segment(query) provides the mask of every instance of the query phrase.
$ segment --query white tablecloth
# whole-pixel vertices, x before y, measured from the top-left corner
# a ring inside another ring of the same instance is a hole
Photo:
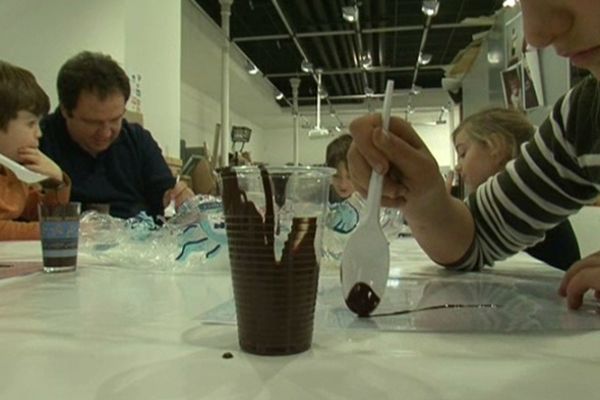
[[[231,285],[228,273],[190,274],[157,273],[95,264],[93,257],[83,255],[77,273],[38,274],[0,280],[0,399],[385,399],[539,399],[596,398],[600,387],[600,332],[588,330],[517,331],[509,334],[501,332],[442,332],[434,327],[429,332],[343,327],[336,329],[316,324],[313,349],[299,355],[280,357],[263,357],[245,354],[239,351],[235,326],[202,324],[203,314],[231,299]],[[392,245],[392,275],[437,282],[476,279],[466,275],[448,275],[428,261],[412,239],[401,239]],[[497,265],[492,275],[556,286],[562,274],[525,256],[518,256]],[[0,262],[40,258],[38,242],[0,243]],[[534,308],[539,297],[561,305],[562,300],[546,292],[531,294]],[[336,271],[329,267],[323,269],[323,282],[335,280]],[[589,299],[582,313],[595,313],[593,303]],[[234,355],[230,360],[221,357],[226,351]]]

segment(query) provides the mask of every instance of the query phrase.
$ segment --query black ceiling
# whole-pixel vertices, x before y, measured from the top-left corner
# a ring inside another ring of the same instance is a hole
[[[411,89],[420,46],[428,20],[421,10],[422,0],[362,0],[358,1],[360,37],[355,24],[347,22],[342,18],[342,7],[354,5],[355,0],[234,0],[230,22],[231,38],[248,57],[287,99],[291,99],[290,77],[300,76],[300,104],[314,103],[316,84],[313,76],[302,72],[300,65],[303,59],[302,51],[315,68],[323,68],[323,84],[333,104],[362,102],[367,86],[377,93],[383,93],[386,79],[394,79],[396,89]],[[460,24],[464,19],[491,15],[502,7],[502,0],[440,0],[439,13],[431,19],[424,46],[423,52],[433,54],[429,65],[419,67],[415,84],[423,88],[440,88],[444,71],[441,67],[450,64],[458,52],[466,47],[472,40],[473,34],[488,30],[491,25],[481,24],[476,26]],[[219,0],[195,0],[217,24],[221,23]],[[374,67],[370,70],[360,69],[359,54],[360,45],[364,52],[370,52]],[[290,34],[278,10],[280,10],[294,36]]]

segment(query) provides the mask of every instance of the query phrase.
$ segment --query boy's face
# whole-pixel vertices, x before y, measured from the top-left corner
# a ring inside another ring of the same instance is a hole
[[[340,162],[336,168],[336,172],[333,176],[332,185],[338,196],[345,199],[352,195],[355,190],[352,182],[350,178],[349,172],[347,166],[345,162]]]
[[[24,148],[38,148],[39,144],[39,140],[41,133],[39,126],[39,117],[28,111],[19,111],[16,118],[10,120],[5,129],[0,129],[0,153],[15,161],[20,162],[18,154],[19,149]]]

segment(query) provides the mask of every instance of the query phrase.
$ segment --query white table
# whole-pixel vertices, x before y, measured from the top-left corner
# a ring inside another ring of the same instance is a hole
[[[0,280],[0,399],[388,399],[540,399],[597,398],[600,387],[600,331],[572,331],[497,333],[386,332],[374,329],[330,329],[316,324],[313,349],[300,355],[280,357],[261,357],[239,352],[235,326],[202,324],[200,315],[232,297],[228,272],[204,275],[157,273],[95,264],[93,258],[83,256],[77,273],[38,274]],[[393,273],[408,276],[429,276],[427,280],[463,279],[441,273],[420,251],[412,239],[403,239],[393,244]],[[507,279],[512,276],[553,284],[559,281],[561,273],[521,255],[497,265],[494,273]],[[0,243],[0,261],[40,258],[38,242]],[[233,352],[233,359],[222,358],[224,352]],[[323,273],[331,278],[336,272],[325,269]]]

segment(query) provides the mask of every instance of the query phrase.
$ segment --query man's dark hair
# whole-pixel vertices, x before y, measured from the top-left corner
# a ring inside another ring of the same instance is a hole
[[[332,141],[328,145],[326,149],[326,167],[337,168],[340,162],[347,163],[346,156],[352,142],[352,136],[347,134],[343,134]]]
[[[49,98],[37,82],[33,74],[29,71],[19,67],[0,60],[0,130],[6,130],[9,122],[17,117],[19,111],[28,111],[37,116],[42,116],[48,113],[50,105]]]
[[[62,66],[58,74],[57,83],[57,88],[60,105],[70,114],[77,105],[80,94],[85,91],[90,92],[97,96],[102,100],[116,92],[120,93],[124,96],[125,102],[129,99],[130,93],[130,85],[128,76],[122,68],[108,55],[87,51],[83,51],[70,59]]]

